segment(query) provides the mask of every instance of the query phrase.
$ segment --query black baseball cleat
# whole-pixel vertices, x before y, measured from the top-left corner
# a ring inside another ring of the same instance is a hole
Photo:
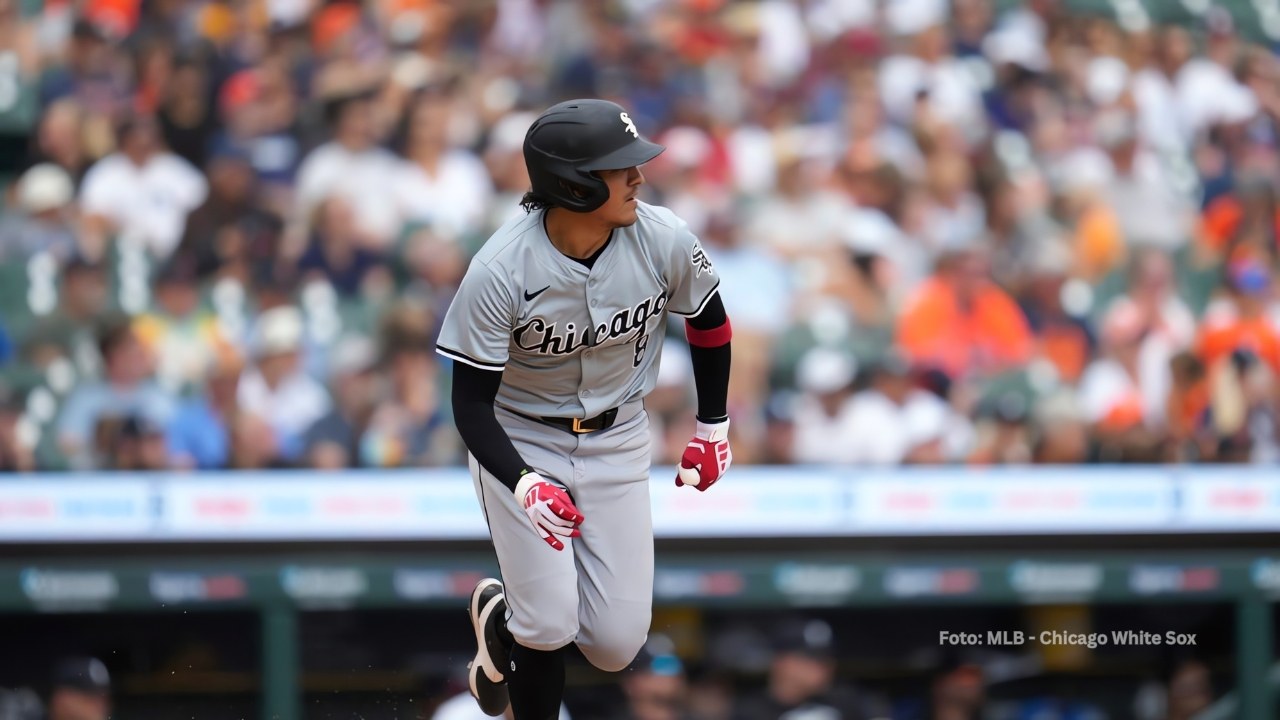
[[[486,578],[478,583],[471,595],[469,612],[477,643],[477,653],[468,667],[469,689],[482,711],[488,716],[495,717],[502,715],[509,705],[509,696],[503,672],[509,663],[509,652],[498,636],[498,624],[505,621],[507,607],[502,582],[492,578]]]

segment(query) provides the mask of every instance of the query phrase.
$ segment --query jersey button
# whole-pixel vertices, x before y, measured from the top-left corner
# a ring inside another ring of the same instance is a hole
[[[594,307],[598,306],[600,300],[596,299],[592,299],[590,302],[590,306]]]
[[[592,394],[591,390],[587,389],[586,390],[582,390],[580,394],[582,398],[583,397],[588,397]]]
[[[593,279],[588,282],[588,286],[590,287],[594,287],[596,286],[598,281],[595,279]]]

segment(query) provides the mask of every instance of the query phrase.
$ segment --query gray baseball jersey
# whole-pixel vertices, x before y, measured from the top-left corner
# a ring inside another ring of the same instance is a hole
[[[719,280],[708,257],[686,224],[665,208],[638,203],[638,222],[617,230],[591,269],[563,255],[552,245],[543,227],[544,211],[533,212],[505,223],[475,256],[444,319],[436,350],[444,356],[484,369],[505,370],[496,403],[533,416],[589,418],[650,393],[656,380],[667,312],[687,316],[697,315],[716,291]]]

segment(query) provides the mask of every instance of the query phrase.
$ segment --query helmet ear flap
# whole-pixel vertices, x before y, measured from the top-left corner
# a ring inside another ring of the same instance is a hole
[[[561,179],[560,184],[564,190],[580,201],[585,201],[588,199],[589,195],[588,191],[581,186]]]
[[[594,211],[607,201],[609,194],[608,186],[594,175],[578,172],[574,176],[580,176],[584,182],[578,182],[568,179],[557,173],[540,171],[537,178],[531,172],[531,178],[534,192],[550,201],[552,205],[576,212],[583,213]]]

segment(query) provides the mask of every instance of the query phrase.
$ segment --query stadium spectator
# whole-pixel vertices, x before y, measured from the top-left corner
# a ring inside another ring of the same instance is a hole
[[[984,673],[979,665],[957,660],[952,660],[934,673],[930,690],[928,714],[920,720],[978,720],[984,711],[986,695]]]
[[[382,399],[379,395],[376,375],[376,351],[371,340],[356,335],[336,342],[329,368],[334,397],[334,407],[308,428],[303,438],[305,456],[308,466],[324,469],[339,469],[360,465],[361,440],[376,406]]]
[[[215,315],[202,305],[197,271],[193,263],[184,258],[176,258],[162,267],[154,282],[154,309],[135,317],[134,328],[156,361],[156,378],[167,391],[177,394],[184,393],[202,381],[212,360],[230,341],[224,336]]]
[[[982,128],[982,107],[979,89],[960,63],[950,53],[947,25],[949,11],[945,0],[906,0],[887,7],[886,18],[889,32],[903,40],[903,51],[885,58],[879,71],[879,91],[889,117],[895,122],[909,126],[931,117],[957,131],[973,132]]]
[[[1167,678],[1167,720],[1190,720],[1209,708],[1212,704],[1214,697],[1211,674],[1204,662],[1197,659],[1186,659],[1175,664],[1169,672]]]
[[[19,395],[8,388],[0,386],[0,472],[30,472],[37,469],[36,460],[31,448],[20,435],[21,422],[24,408]]]
[[[103,377],[98,380],[89,380],[77,386],[67,399],[58,422],[58,443],[76,469],[93,469],[101,467],[109,454],[110,444],[117,435],[119,425],[129,416],[140,416],[155,424],[163,426],[168,422],[173,411],[173,399],[153,378],[153,361],[129,320],[115,320],[99,336],[99,350],[103,365]]]
[[[729,393],[733,404],[752,408],[761,406],[767,393],[769,347],[790,321],[792,316],[791,300],[794,294],[785,268],[779,265],[775,256],[763,250],[743,243],[740,229],[726,211],[715,211],[706,216],[706,225],[699,234],[706,252],[714,254],[716,271],[722,281],[721,295],[727,312],[733,319],[735,354],[733,359]]]
[[[1276,190],[1273,179],[1265,174],[1257,173],[1238,178],[1234,189],[1209,202],[1203,210],[1200,237],[1209,250],[1221,255],[1229,255],[1236,245],[1248,235],[1261,239],[1264,247],[1277,248],[1280,241],[1280,209],[1276,201]]]
[[[91,262],[81,256],[73,256],[61,269],[57,306],[51,312],[33,321],[23,335],[22,344],[23,361],[29,366],[44,371],[60,360],[70,361],[78,378],[85,379],[97,376],[103,362],[98,347],[98,331],[108,312],[109,284],[104,264]],[[6,319],[14,322],[16,314]]]
[[[465,247],[459,242],[425,228],[415,232],[406,239],[403,260],[408,277],[407,282],[408,296],[425,305],[422,311],[431,324],[423,330],[434,337],[436,329],[433,324],[443,317],[466,270],[468,261]],[[388,318],[395,311],[388,309]]]
[[[1080,401],[1086,416],[1100,434],[1117,434],[1149,424],[1157,425],[1164,421],[1169,380],[1168,376],[1170,355],[1155,359],[1151,365],[1144,365],[1141,358],[1142,348],[1150,330],[1142,312],[1132,303],[1122,302],[1113,306],[1104,317],[1101,334],[1102,356],[1091,363],[1080,380]]]
[[[461,238],[478,225],[490,203],[492,181],[484,165],[469,149],[455,146],[456,127],[453,122],[458,102],[445,89],[424,91],[415,98],[406,112],[403,153],[409,162],[399,165],[395,189],[402,213],[407,222],[431,228],[438,233],[451,238]]]
[[[281,443],[274,428],[267,420],[253,413],[242,411],[231,418],[229,431],[228,460],[224,470],[255,470],[278,469],[293,467],[295,463],[288,459],[289,449]]]
[[[974,429],[973,448],[966,461],[973,465],[1024,465],[1032,462],[1034,440],[1030,425],[1031,417],[1030,400],[1026,393],[1012,388],[994,393],[978,406],[978,415]]]
[[[1089,426],[1084,420],[1076,399],[1069,393],[1060,392],[1042,401],[1036,409],[1035,430],[1032,443],[1032,461],[1037,464],[1058,465],[1073,465],[1087,462],[1090,455]]]
[[[879,708],[879,701],[838,682],[835,675],[836,644],[832,627],[823,620],[795,617],[781,620],[772,636],[773,648],[765,690],[739,697],[733,713],[734,720],[778,720],[789,717],[813,715],[843,718],[847,720],[869,720],[886,715]]]
[[[527,112],[512,112],[499,119],[491,129],[483,159],[493,183],[493,192],[486,208],[476,227],[468,229],[475,236],[486,237],[507,219],[519,212],[518,203],[530,186],[529,179],[522,152],[524,136],[537,115]]]
[[[988,279],[988,262],[984,251],[976,247],[968,246],[944,254],[938,261],[938,270],[907,303],[898,326],[898,341],[913,363],[939,366],[955,378],[989,374],[1021,365],[1029,359],[1032,351],[1032,339],[1024,314],[1009,295]]]
[[[40,253],[49,253],[60,262],[64,262],[78,252],[73,180],[62,168],[50,163],[42,163],[26,171],[17,182],[16,190],[18,215],[0,217],[0,263],[21,263]]]
[[[664,635],[652,634],[621,677],[621,685],[624,698],[623,706],[608,716],[609,720],[684,720],[688,717],[687,704],[688,689],[684,665],[675,652],[673,642]]]
[[[237,391],[244,363],[231,351],[218,352],[209,364],[201,395],[186,400],[177,407],[165,432],[172,466],[179,469],[213,470],[227,467],[230,463],[231,428],[238,415]]]
[[[99,659],[87,657],[64,658],[55,665],[46,711],[47,720],[106,720],[110,716],[112,687],[109,672]]]
[[[164,428],[154,423],[143,416],[129,416],[117,428],[115,437],[110,440],[110,457],[104,469],[133,472],[166,470],[169,464]]]
[[[1106,187],[1111,170],[1108,158],[1087,150],[1075,152],[1061,162],[1054,177],[1059,217],[1068,236],[1073,255],[1073,275],[1092,285],[1098,285],[1127,262],[1129,251],[1118,214],[1107,196]]]
[[[77,18],[74,23],[69,41],[61,48],[63,56],[41,78],[39,94],[42,104],[47,106],[63,98],[69,98],[81,104],[88,112],[107,117],[113,117],[127,106],[130,93],[130,79],[122,67],[112,42],[115,38],[90,18]]]
[[[59,167],[69,174],[77,186],[94,159],[94,148],[90,136],[96,126],[102,124],[94,119],[86,116],[86,108],[74,99],[65,98],[48,104],[38,122],[33,139],[34,146],[31,151],[31,164],[50,163]]]
[[[299,460],[303,451],[302,441],[304,432],[332,408],[329,392],[319,382],[304,371],[300,356],[305,328],[303,314],[295,307],[283,306],[269,309],[259,318],[252,346],[254,362],[240,377],[237,392],[237,403],[241,412],[233,424],[233,438],[245,432],[251,445],[254,431],[248,428],[265,421],[275,439],[280,459],[291,462]],[[256,458],[258,453],[255,447],[251,454]]]
[[[1196,321],[1190,307],[1178,296],[1175,275],[1176,269],[1169,255],[1155,250],[1146,250],[1139,253],[1134,259],[1130,275],[1129,288],[1126,295],[1113,301],[1115,305],[1126,302],[1135,305],[1149,330],[1150,337],[1157,339],[1172,351],[1179,351],[1190,347],[1195,338]]]
[[[1250,353],[1271,368],[1273,372],[1280,373],[1280,331],[1268,315],[1266,303],[1272,289],[1271,270],[1263,260],[1246,252],[1228,263],[1222,294],[1206,311],[1196,344],[1197,352],[1208,368],[1209,374],[1214,374],[1232,354],[1241,351]]]
[[[390,152],[378,146],[378,134],[374,96],[368,91],[329,99],[326,110],[332,121],[333,139],[310,152],[299,167],[296,183],[297,202],[294,219],[298,224],[298,232],[305,232],[317,207],[330,197],[337,196],[346,200],[355,214],[355,223],[368,249],[383,250],[394,240],[402,225],[402,216],[396,205],[396,182],[404,162]]]
[[[448,430],[447,402],[442,402],[439,366],[431,346],[419,328],[412,333],[392,334],[386,338],[384,371],[389,385],[388,397],[374,411],[361,444],[361,463],[370,467],[441,465],[451,463],[458,452],[457,440]]]
[[[303,159],[305,137],[304,124],[299,116],[303,104],[297,88],[298,78],[293,75],[283,58],[268,58],[259,65],[238,71],[222,84],[218,99],[218,110],[229,142],[244,144],[249,148],[249,158],[268,196],[268,206],[281,216],[289,216],[292,211],[290,200],[297,171]]]
[[[204,202],[187,216],[185,227],[175,257],[194,264],[200,281],[217,277],[231,277],[247,283],[255,269],[261,265],[273,263],[279,255],[283,223],[280,217],[261,207],[250,151],[247,146],[231,139],[217,144],[212,150],[206,170],[209,181],[209,193]]]
[[[1186,194],[1172,184],[1172,175],[1162,164],[1158,156],[1142,147],[1134,118],[1119,111],[1112,111],[1099,116],[1095,122],[1099,145],[1106,151],[1112,167],[1112,174],[1106,188],[1108,201],[1116,213],[1126,242],[1130,247],[1153,247],[1168,252],[1174,251],[1190,242],[1195,224],[1195,208]]]
[[[817,347],[807,352],[799,363],[796,382],[800,395],[796,398],[790,414],[791,434],[794,445],[789,450],[788,461],[799,463],[849,463],[855,460],[849,453],[848,439],[852,437],[852,385],[856,372],[855,360],[847,353],[834,348]]]
[[[846,201],[831,189],[821,186],[822,172],[821,161],[813,148],[804,146],[805,138],[796,133],[777,138],[774,142],[773,163],[776,167],[776,184],[749,212],[740,232],[749,243],[782,259],[793,260],[811,255],[814,250],[828,249],[834,246],[839,237],[849,209]]]
[[[154,109],[161,131],[164,144],[193,167],[205,168],[217,123],[210,101],[211,95],[209,73],[203,65],[191,58],[175,59],[171,47],[164,47],[164,53],[155,55],[157,61],[172,65],[160,71],[168,77],[150,90],[156,95]]]
[[[1062,244],[1054,240],[1039,243],[1039,250],[1020,272],[1018,299],[1035,339],[1035,358],[1048,362],[1061,380],[1071,383],[1077,382],[1095,351],[1094,336],[1084,317],[1085,304],[1069,294],[1070,251]]]
[[[153,116],[131,115],[120,122],[117,129],[118,151],[96,162],[86,174],[81,189],[80,200],[85,219],[84,231],[91,251],[104,251],[109,237],[119,236],[140,244],[157,259],[164,260],[175,250],[180,240],[187,215],[204,201],[207,194],[207,180],[198,170],[163,146],[159,127]]]
[[[843,245],[849,256],[829,258],[825,268],[826,282],[822,290],[825,295],[840,299],[845,305],[861,333],[874,332],[879,342],[888,342],[892,337],[896,311],[903,299],[918,283],[922,277],[912,274],[928,265],[927,253],[914,239],[904,235],[891,220],[878,211],[860,209],[847,216],[842,232]]]
[[[919,446],[942,441],[947,417],[946,403],[935,394],[915,388],[912,368],[904,357],[892,350],[873,361],[867,369],[870,379],[867,387],[853,395],[848,405],[847,425],[843,429],[845,433],[842,439],[844,462],[863,465],[898,465],[912,457],[923,459],[924,455],[917,454]]]
[[[930,252],[937,253],[969,244],[981,235],[986,225],[985,211],[982,202],[972,190],[973,178],[968,160],[958,152],[938,150],[927,162],[924,195],[921,201],[921,238]]]
[[[346,298],[373,293],[368,284],[389,281],[381,253],[373,249],[377,245],[360,232],[355,223],[355,215],[349,202],[336,194],[321,202],[316,209],[316,220],[311,223],[311,240],[298,261],[297,270],[303,283],[317,278],[328,282],[340,296]]]

